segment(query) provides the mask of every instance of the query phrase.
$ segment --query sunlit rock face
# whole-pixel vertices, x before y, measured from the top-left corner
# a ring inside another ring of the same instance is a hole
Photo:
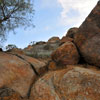
[[[100,100],[100,47],[100,0],[99,2],[79,28],[72,28],[68,31],[66,36],[62,37],[62,39],[59,39],[59,37],[53,37],[51,38],[46,42],[41,41],[29,46],[23,50],[17,49],[12,49],[4,53],[1,49],[0,52],[0,100]],[[94,65],[96,66],[91,66]]]
[[[78,48],[80,52],[80,53],[87,63],[88,62],[90,64],[92,64],[100,67],[100,1],[99,1],[96,6],[89,15],[79,28],[77,34],[75,34],[75,38],[74,41]]]
[[[73,42],[73,38],[68,37],[64,36],[63,36],[60,41],[60,45],[61,45],[67,42]]]
[[[58,48],[53,52],[51,56],[53,61],[54,61],[59,65],[63,65],[61,66],[66,65],[73,65],[78,63],[79,59],[79,55],[77,49],[73,43],[71,42],[67,42],[65,43]]]
[[[51,43],[55,43],[60,41],[59,37],[53,37],[49,39],[48,42]]]
[[[34,85],[32,89],[31,96],[30,100],[99,100],[100,98],[100,71],[93,71],[93,69],[89,69],[83,68],[79,66],[73,66],[69,65],[67,69],[57,70],[59,71],[53,71],[48,73],[38,80]]]
[[[40,74],[44,73],[46,69],[45,68],[45,63],[42,62],[37,60],[38,59],[33,58],[23,55],[15,54],[0,52],[0,88],[4,87],[4,86],[14,90],[15,91],[20,94],[21,97],[27,97],[30,90],[30,88],[31,86]],[[15,100],[17,100],[16,98]]]

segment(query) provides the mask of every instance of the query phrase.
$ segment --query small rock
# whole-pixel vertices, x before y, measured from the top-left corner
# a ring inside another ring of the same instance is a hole
[[[60,41],[60,45],[64,44],[66,42],[73,42],[73,39],[69,37],[64,36],[64,38],[63,36],[61,40]]]
[[[60,41],[59,37],[53,37],[49,39],[48,42],[51,43],[55,43]]]
[[[67,37],[74,38],[74,35],[77,33],[78,29],[77,27],[72,27],[74,28],[70,28],[67,33],[66,36]]]

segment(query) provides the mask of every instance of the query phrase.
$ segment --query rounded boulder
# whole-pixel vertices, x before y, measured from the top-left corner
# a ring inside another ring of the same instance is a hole
[[[79,60],[79,56],[76,46],[71,42],[67,42],[65,43],[58,48],[53,52],[51,56],[53,61],[54,61],[58,64],[56,65],[72,65],[77,64]]]

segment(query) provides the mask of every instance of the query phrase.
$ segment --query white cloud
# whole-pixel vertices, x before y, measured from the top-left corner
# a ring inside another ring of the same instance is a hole
[[[66,25],[79,26],[84,20],[86,18],[93,8],[97,3],[98,0],[57,0],[58,2],[61,6],[63,10],[62,10],[60,18],[60,22],[62,25]],[[75,15],[75,18],[74,15],[72,16],[71,17],[69,13],[73,13],[74,10],[75,12],[79,14]],[[73,12],[70,12],[71,11]]]

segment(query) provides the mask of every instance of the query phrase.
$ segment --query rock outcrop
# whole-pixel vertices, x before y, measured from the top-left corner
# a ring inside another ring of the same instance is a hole
[[[73,38],[67,37],[66,36],[62,37],[62,39],[60,41],[60,45],[61,45],[67,42],[73,42]]]
[[[14,54],[23,54],[24,56],[24,54],[23,50],[22,50],[18,48],[13,48],[6,51],[6,52]]]
[[[28,95],[29,91],[30,93],[30,88],[32,84],[37,78],[40,74],[44,73],[45,69],[45,67],[44,69],[45,65],[44,63],[37,60],[33,58],[25,56],[26,55],[19,55],[11,54],[0,52],[0,88],[1,88],[5,86],[12,89],[17,92],[23,97],[29,96]]]
[[[38,43],[31,45],[33,46],[28,46],[30,47],[26,48],[23,50],[26,55],[39,59],[47,59],[45,60],[50,59],[52,53],[55,49],[59,47],[60,43],[60,39],[57,37],[53,37],[51,38],[46,42],[36,42]]]
[[[100,100],[100,71],[95,71],[91,69],[89,69],[83,68],[79,66],[68,66],[68,68],[66,69],[55,71],[50,72],[45,75],[37,81],[34,85],[32,89],[31,96],[30,100]]]
[[[52,60],[58,64],[59,65],[63,65],[61,66],[68,65],[73,65],[78,63],[79,59],[79,55],[77,49],[73,43],[71,42],[67,42],[65,43],[58,48],[53,52],[51,56]]]
[[[89,15],[79,28],[77,34],[75,34],[75,38],[74,41],[77,46],[77,47],[79,50],[81,55],[85,60],[87,63],[100,67],[100,0],[96,6]]]
[[[53,37],[49,39],[48,42],[51,43],[55,43],[60,41],[59,37]]]

